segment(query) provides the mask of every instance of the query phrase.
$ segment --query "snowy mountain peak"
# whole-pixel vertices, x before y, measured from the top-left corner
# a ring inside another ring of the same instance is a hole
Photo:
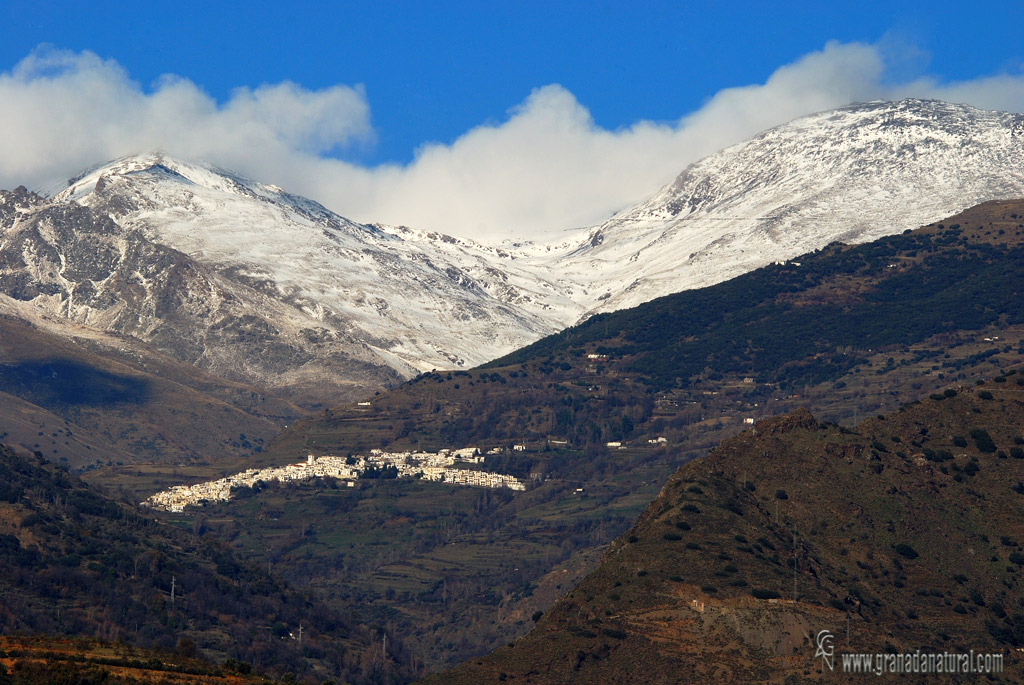
[[[513,254],[432,232],[354,223],[307,199],[208,165],[181,161],[162,153],[124,157],[88,171],[51,198],[49,207],[92,211],[92,220],[78,219],[81,234],[102,223],[86,242],[110,255],[112,269],[82,269],[75,264],[89,261],[88,247],[69,249],[66,240],[42,227],[16,259],[33,273],[52,273],[44,288],[58,297],[38,298],[38,304],[51,313],[83,322],[112,322],[116,331],[166,344],[160,349],[205,365],[221,375],[276,387],[322,377],[343,388],[350,377],[381,378],[374,368],[388,369],[385,378],[407,377],[420,370],[473,366],[560,329],[563,321],[575,319],[584,312],[541,271],[517,263]],[[148,270],[134,261],[155,249],[165,261],[169,250],[189,259],[187,271],[206,275],[136,287],[134,273]],[[291,360],[296,368],[285,374],[282,364],[269,364],[273,373],[256,373],[259,363],[277,357]],[[176,333],[170,334],[167,301],[191,303],[174,311]],[[260,351],[255,359],[231,348],[232,341]],[[342,349],[349,359],[341,376],[333,370]],[[29,264],[41,255],[59,254],[42,268]],[[88,273],[87,282],[71,275]]]
[[[224,186],[216,181],[226,176],[209,167],[205,167],[199,164],[182,162],[162,153],[155,152],[120,158],[94,167],[67,182],[67,187],[54,194],[54,199],[60,201],[77,201],[94,192],[98,183],[110,177],[124,177],[141,174],[161,174],[198,185]]]
[[[911,100],[862,103],[805,117],[769,130],[690,165],[671,183],[647,201],[615,217],[586,235],[563,263],[563,273],[574,279],[600,271],[612,294],[601,303],[590,299],[582,304],[602,311],[632,306],[657,296],[715,283],[771,262],[792,257],[834,241],[862,242],[925,224],[986,200],[1024,197],[1024,116],[935,101]]]
[[[883,180],[907,180],[900,175],[930,170],[933,165],[956,161],[967,162],[959,171],[990,168],[1001,161],[1000,154],[1019,148],[1024,130],[1024,116],[931,100],[908,99],[854,104],[834,110],[810,115],[769,130],[689,165],[674,181],[644,203],[611,219],[605,226],[683,216],[706,209],[711,210],[759,187],[805,181],[809,175],[826,184],[842,183],[844,190],[854,183],[866,184]],[[912,182],[903,186],[912,193],[917,186]],[[976,151],[988,159],[970,159]]]
[[[156,153],[123,158],[89,170],[47,201],[33,196],[31,212],[22,211],[14,192],[0,199],[0,287],[51,315],[138,337],[179,358],[198,363],[221,375],[275,387],[351,388],[351,393],[422,370],[474,366],[598,312],[628,307],[681,290],[709,285],[777,260],[785,260],[835,241],[863,242],[925,224],[985,200],[1024,197],[1024,117],[934,101],[906,100],[857,104],[804,117],[699,160],[646,201],[600,225],[580,230],[557,243],[485,246],[433,232],[351,222],[315,202],[217,168]]]
[[[375,230],[370,227],[359,225],[340,217],[312,200],[286,192],[277,186],[257,182],[235,173],[202,163],[184,161],[159,152],[124,157],[96,167],[68,182],[67,187],[54,194],[53,199],[59,202],[75,201],[95,204],[96,200],[89,197],[107,190],[111,183],[120,183],[134,186],[143,190],[143,195],[164,196],[169,203],[180,202],[183,196],[201,194],[230,196],[261,201],[293,211],[316,223],[362,230]]]

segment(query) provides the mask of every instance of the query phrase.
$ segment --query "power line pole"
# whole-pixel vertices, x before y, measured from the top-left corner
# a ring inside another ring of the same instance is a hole
[[[176,578],[172,574],[172,584],[170,596],[172,605],[173,607],[175,600],[175,594]]]
[[[797,596],[797,537],[795,529],[793,531],[793,548],[794,552],[793,557],[793,601],[796,602]]]

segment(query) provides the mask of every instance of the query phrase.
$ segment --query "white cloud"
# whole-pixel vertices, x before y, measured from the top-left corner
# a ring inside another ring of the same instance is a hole
[[[932,79],[923,79],[910,85],[893,88],[894,96],[900,97],[902,93],[909,93],[915,96],[932,98],[957,103],[967,103],[983,109],[1017,112],[1024,111],[1024,77],[1009,75],[999,75],[972,80],[942,84]]]
[[[220,105],[188,80],[168,75],[147,93],[113,61],[102,60],[92,53],[72,53],[43,47],[20,62],[13,70],[0,76],[0,185],[37,185],[122,155],[159,150],[186,157],[241,160],[244,156],[268,159],[325,153],[338,146],[370,139],[369,108],[362,89],[339,86],[313,92],[288,83],[236,90],[227,103]]]
[[[901,48],[889,39],[877,45],[833,43],[775,71],[765,83],[721,90],[700,109],[668,125],[644,121],[613,132],[596,126],[585,106],[558,84],[537,88],[499,124],[475,127],[449,145],[426,144],[410,164],[364,168],[334,159],[330,153],[349,145],[366,145],[374,139],[363,89],[341,86],[311,92],[291,82],[235,91],[228,102],[220,105],[185,78],[165,77],[147,93],[116,64],[89,54],[40,49],[0,79],[0,186],[39,185],[116,156],[158,149],[184,157],[204,159],[313,198],[355,220],[399,223],[482,239],[535,238],[595,222],[648,196],[698,158],[795,117],[857,101],[914,96],[931,97],[1009,111],[1024,110],[1024,76],[1000,75],[951,84],[927,77],[893,84],[887,65]]]

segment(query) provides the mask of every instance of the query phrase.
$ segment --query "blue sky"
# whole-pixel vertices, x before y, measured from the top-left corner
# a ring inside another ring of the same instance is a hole
[[[199,156],[314,197],[353,219],[404,222],[466,235],[530,236],[595,220],[654,192],[695,157],[813,109],[845,104],[844,98],[956,96],[977,106],[1017,110],[1024,104],[1016,89],[1024,74],[1024,2],[929,3],[301,2],[296,8],[280,2],[214,3],[93,2],[93,3],[8,0],[0,6],[0,186],[43,184],[81,167],[148,146]],[[550,170],[551,178],[594,167],[597,159],[637,180],[617,182],[611,170],[579,187],[553,188],[548,176],[552,154],[574,158],[577,165]],[[765,112],[703,131],[692,127],[703,118],[730,119],[729,89],[762,89],[737,106]],[[225,131],[246,129],[250,119],[264,128],[229,150]],[[523,197],[491,197],[514,175]],[[801,73],[786,88],[768,88],[787,69]],[[171,120],[200,117],[189,131],[175,133]],[[547,188],[563,195],[579,194],[578,201],[533,196]],[[659,145],[652,130],[675,135],[676,144]],[[495,176],[494,188],[472,188],[480,176]],[[36,137],[56,136],[61,144],[29,145]],[[578,145],[552,146],[580,134]],[[665,148],[665,159],[642,162]],[[500,157],[500,170],[484,162]]]

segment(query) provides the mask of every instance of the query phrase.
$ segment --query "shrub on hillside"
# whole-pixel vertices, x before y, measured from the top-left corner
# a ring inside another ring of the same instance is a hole
[[[996,451],[996,445],[988,432],[983,429],[976,428],[970,431],[970,436],[974,441],[977,448],[980,452],[987,453],[991,453]]]
[[[914,559],[919,556],[918,552],[911,546],[905,543],[900,543],[895,546],[894,550],[902,556],[908,559]]]

